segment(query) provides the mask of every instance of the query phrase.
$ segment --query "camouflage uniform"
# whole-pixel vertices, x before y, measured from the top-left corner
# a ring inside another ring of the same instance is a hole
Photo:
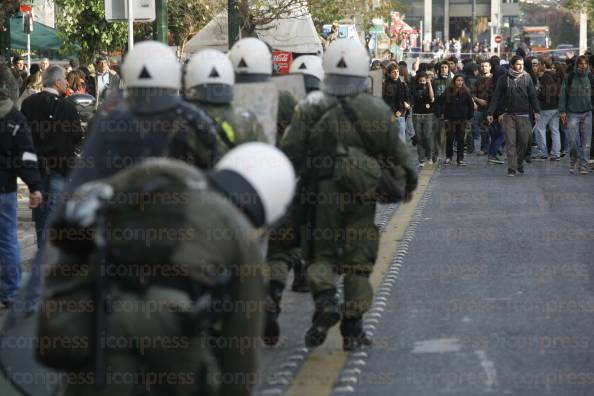
[[[232,148],[243,143],[255,141],[266,142],[267,140],[261,125],[255,116],[247,110],[227,104],[222,105],[202,103],[196,103],[211,116],[218,125],[217,144],[218,148],[218,152],[221,157]]]
[[[344,326],[352,325],[361,330],[361,317],[370,307],[373,291],[368,279],[376,258],[380,236],[374,223],[375,201],[360,199],[347,192],[333,180],[333,163],[327,166],[326,161],[316,162],[316,158],[333,157],[337,140],[347,147],[359,147],[372,155],[383,153],[390,156],[398,163],[402,163],[406,173],[407,191],[412,192],[416,186],[417,180],[414,163],[410,159],[406,148],[399,139],[398,130],[389,108],[378,98],[363,94],[343,98],[355,112],[362,132],[368,134],[375,147],[369,147],[363,143],[362,138],[346,116],[337,97],[321,92],[314,92],[298,105],[291,124],[281,143],[281,147],[292,161],[301,179],[301,189],[299,193],[300,205],[306,209],[301,239],[305,258],[311,261],[307,269],[307,279],[316,304],[314,319],[321,313],[330,311],[335,324],[337,320],[335,313],[335,273],[344,273],[344,293],[345,303],[342,309],[343,323],[341,328],[344,337],[349,330]]]
[[[151,212],[150,199],[144,217],[133,217],[134,207],[119,207],[108,209],[107,218],[123,229],[146,229],[145,225],[156,223],[185,234],[183,238],[165,238],[147,245],[142,241],[135,242],[112,240],[107,243],[107,252],[116,268],[132,268],[136,265],[160,269],[140,281],[130,271],[131,280],[121,275],[109,278],[110,289],[105,344],[107,375],[105,387],[98,387],[87,381],[75,381],[81,373],[93,374],[94,368],[81,366],[69,371],[73,379],[67,386],[66,395],[122,395],[249,395],[254,384],[256,371],[258,342],[262,329],[263,315],[264,279],[261,273],[263,259],[255,230],[246,217],[227,198],[210,188],[207,179],[200,171],[186,167],[147,167],[143,165],[119,173],[103,182],[112,186],[115,191],[143,191],[156,181],[168,180],[156,193],[174,194],[183,190],[187,199],[164,208],[166,212]],[[94,285],[59,271],[50,272],[44,303],[54,302],[73,290],[73,281],[80,283],[75,299],[87,299]],[[196,315],[195,307],[205,289],[213,298],[201,315]],[[224,293],[215,293],[221,277],[226,279]],[[144,245],[144,253],[138,262],[140,245]],[[143,285],[141,289],[136,289],[135,281]],[[118,309],[127,305],[135,309]],[[63,320],[68,313],[61,313]]]

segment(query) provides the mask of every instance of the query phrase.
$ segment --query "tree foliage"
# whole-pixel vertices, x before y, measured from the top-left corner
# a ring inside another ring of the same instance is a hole
[[[89,0],[85,1],[75,0],[55,0],[58,10],[56,19],[58,33],[63,42],[63,50],[70,52],[79,49],[81,62],[91,62],[95,53],[112,51],[123,48],[127,40],[127,26],[125,22],[106,22],[105,15],[104,0]]]
[[[21,0],[2,0],[2,4],[0,7],[0,26],[1,26],[18,11],[19,7],[21,3]]]

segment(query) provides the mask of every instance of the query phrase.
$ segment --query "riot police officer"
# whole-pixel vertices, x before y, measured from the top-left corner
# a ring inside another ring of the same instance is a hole
[[[299,228],[302,221],[302,209],[296,200],[283,220],[283,221],[271,229],[267,262],[270,273],[269,295],[267,302],[267,311],[264,342],[268,345],[274,345],[278,342],[280,334],[280,327],[278,323],[278,318],[281,312],[281,301],[289,271],[293,269],[294,275],[292,287],[293,292],[309,292],[305,276],[306,263],[303,259],[300,248]],[[319,90],[324,74],[321,57],[312,55],[304,55],[294,59],[289,72],[303,75],[306,93],[310,93]],[[281,107],[287,108],[291,104],[286,98],[284,104],[281,100]],[[291,108],[290,118],[293,114],[293,108]]]
[[[242,101],[241,106],[256,115],[262,126],[268,143],[277,144],[278,124],[288,125],[290,114],[280,117],[281,111],[279,93],[271,79],[273,74],[273,67],[272,54],[266,43],[256,38],[249,37],[240,40],[233,45],[228,54],[235,73],[235,91],[240,94],[236,96],[236,101]]]
[[[298,105],[291,123],[281,143],[281,147],[293,162],[300,178],[299,202],[306,207],[304,234],[302,238],[305,259],[310,260],[307,270],[307,280],[316,305],[311,326],[306,333],[305,342],[309,348],[323,344],[329,329],[342,319],[340,327],[344,350],[351,350],[371,342],[366,336],[362,326],[362,317],[371,305],[373,293],[369,280],[377,254],[379,239],[378,230],[374,224],[375,204],[375,190],[382,180],[375,158],[382,156],[390,159],[402,169],[403,198],[409,198],[417,183],[416,167],[398,136],[398,130],[389,108],[379,99],[365,94],[367,88],[369,57],[364,47],[354,40],[335,40],[323,56],[323,64],[325,73],[323,91],[314,92]],[[336,296],[335,273],[344,273],[344,305],[339,308]]]
[[[122,169],[135,164],[147,157],[162,156],[180,159],[203,169],[211,168],[218,157],[216,149],[216,126],[213,120],[202,110],[184,102],[178,94],[181,87],[181,66],[172,50],[165,44],[153,41],[140,42],[127,54],[122,67],[122,75],[125,85],[123,95],[123,102],[116,106],[110,105],[95,115],[89,126],[89,132],[78,168],[73,174],[73,185],[76,186],[88,181],[108,176]],[[109,97],[106,104],[111,102]]]
[[[74,233],[94,229],[95,241],[104,240],[104,253],[109,260],[100,273],[92,276],[76,270],[84,262],[94,269],[101,261],[94,262],[95,253],[67,240],[55,240],[64,256],[48,274],[44,303],[39,320],[39,339],[72,341],[70,337],[88,337],[89,343],[66,344],[58,342],[38,350],[38,358],[47,366],[68,372],[73,380],[68,384],[66,395],[231,395],[250,395],[256,379],[258,345],[261,334],[264,281],[262,274],[263,257],[259,244],[259,229],[271,224],[283,215],[295,192],[295,176],[291,163],[279,149],[265,143],[246,143],[228,152],[211,172],[206,173],[183,162],[163,158],[147,160],[108,178],[85,184],[76,190],[56,220],[56,229]],[[148,246],[145,239],[121,239],[105,231],[120,229],[149,233],[156,227],[184,234],[182,238],[154,238]],[[82,312],[71,310],[50,309],[58,304],[79,304],[92,300],[97,310]],[[98,275],[102,277],[105,300],[91,294]],[[99,310],[104,310],[103,326],[85,334],[99,322],[95,318]],[[187,199],[166,202],[160,198],[180,193]],[[77,381],[83,374],[86,378],[102,378],[102,385],[88,380]],[[142,202],[121,199],[143,193]],[[96,377],[89,377],[85,374],[94,371]],[[112,228],[104,229],[100,224],[109,224]]]
[[[221,155],[239,144],[251,141],[265,141],[266,139],[261,126],[256,117],[248,111],[232,105],[233,97],[233,86],[235,82],[235,77],[233,67],[228,57],[220,51],[208,49],[193,55],[186,67],[184,78],[184,95],[186,100],[202,108],[215,120],[217,127],[218,150]]]
[[[324,78],[324,72],[321,57],[314,55],[303,55],[296,58],[291,65],[290,69],[290,73],[303,74],[307,94],[320,89],[320,85]]]

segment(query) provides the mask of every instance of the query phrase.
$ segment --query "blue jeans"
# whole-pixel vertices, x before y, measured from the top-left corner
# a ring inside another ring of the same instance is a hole
[[[504,140],[504,136],[502,131],[501,124],[497,122],[493,122],[489,127],[490,144],[488,148],[488,157],[496,157],[499,151]]]
[[[64,177],[58,174],[53,174],[43,178],[41,191],[43,195],[43,202],[38,207],[33,209],[32,216],[35,223],[38,249],[40,249],[45,239],[44,231],[48,218],[60,202],[61,197],[66,181]]]
[[[17,194],[16,193],[0,193],[0,300],[4,302],[13,302],[20,286],[21,278],[20,255],[17,230]]]
[[[399,134],[399,136],[402,142],[406,144],[406,122],[405,117],[396,117],[396,122],[398,126]]]
[[[590,156],[590,150],[592,134],[592,111],[581,113],[568,113],[568,137],[571,163],[575,164],[579,158],[581,167],[587,167]]]
[[[54,174],[42,179],[42,185],[43,203],[37,208],[33,209],[33,219],[35,224],[37,239],[38,251],[32,265],[30,280],[26,288],[26,310],[29,312],[34,311],[39,301],[42,294],[42,267],[45,255],[46,233],[47,222],[50,217],[61,201],[61,197],[67,180],[61,175]]]
[[[536,137],[536,142],[538,147],[534,155],[537,156],[547,156],[548,152],[546,136],[547,125],[550,129],[552,142],[551,153],[552,157],[559,157],[561,147],[559,125],[559,114],[558,110],[542,110],[540,114],[540,118],[534,127],[533,131]]]

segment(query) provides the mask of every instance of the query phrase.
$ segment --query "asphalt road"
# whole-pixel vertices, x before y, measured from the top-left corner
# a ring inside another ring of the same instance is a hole
[[[469,156],[469,167],[447,166],[433,175],[425,204],[397,276],[392,275],[390,293],[384,291],[385,307],[373,331],[374,345],[355,356],[351,355],[334,382],[333,395],[405,395],[426,396],[446,394],[463,396],[490,395],[554,395],[573,396],[594,394],[594,296],[593,292],[594,214],[594,175],[569,176],[567,158],[560,162],[536,162],[527,166],[525,175],[512,178],[506,177],[506,165],[487,165],[485,157]],[[310,296],[285,293],[285,312],[281,317],[285,341],[279,348],[265,350],[259,394],[284,394],[310,352],[303,349],[303,334],[312,311]]]

